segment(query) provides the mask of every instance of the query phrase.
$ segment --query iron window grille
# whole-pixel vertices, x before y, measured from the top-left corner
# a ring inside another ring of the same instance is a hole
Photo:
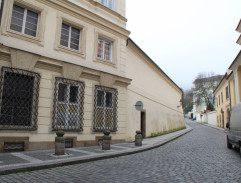
[[[39,14],[25,8],[23,8],[17,5],[13,5],[13,6],[10,29],[14,30],[23,34],[26,34],[31,36],[36,37],[37,33]]]
[[[95,85],[95,91],[94,110],[94,131],[98,132],[102,132],[106,130],[110,130],[112,132],[116,132],[117,130],[117,115],[118,93],[117,89],[110,88],[102,86],[97,85],[96,87]]]
[[[54,104],[53,123],[53,130],[75,131],[81,131],[83,130],[83,126],[84,96],[84,90],[85,86],[83,82],[62,78],[56,77],[55,88]]]
[[[40,74],[34,72],[8,67],[2,67],[1,71],[1,75],[0,82],[1,83],[0,94],[1,98],[0,103],[0,129],[7,129],[12,130],[16,129],[21,130],[37,130],[37,122],[39,94]]]

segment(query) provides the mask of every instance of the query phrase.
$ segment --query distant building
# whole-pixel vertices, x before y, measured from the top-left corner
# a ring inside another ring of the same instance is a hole
[[[141,130],[144,137],[150,136],[154,133],[178,129],[185,126],[182,105],[182,91],[129,37],[130,32],[126,28],[126,0],[120,0],[0,0],[1,9],[0,58],[1,75],[0,80],[0,152],[11,150],[25,150],[48,149],[54,148],[55,132],[59,130],[65,130],[66,147],[72,147],[96,145],[100,143],[105,130],[111,131],[112,144],[134,140],[136,130]],[[137,101],[143,102],[143,107],[138,111],[135,106]]]
[[[220,75],[216,75],[216,76],[205,77],[201,78],[197,78],[193,83],[193,112],[198,114],[203,113],[207,110],[207,105],[205,100],[208,100],[203,97],[200,96],[205,95],[211,103],[213,101],[214,97],[213,92],[222,78],[224,76]]]

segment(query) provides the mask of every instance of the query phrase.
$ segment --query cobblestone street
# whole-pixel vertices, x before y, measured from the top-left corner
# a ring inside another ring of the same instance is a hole
[[[222,131],[189,121],[187,123],[194,129],[187,134],[158,148],[140,153],[121,157],[73,165],[62,167],[29,172],[6,175],[0,176],[0,182],[53,182],[65,183],[78,182],[129,182],[162,182],[181,183],[196,182],[200,183],[204,182],[231,183],[236,183],[241,182],[241,160],[238,151],[232,150],[226,148],[226,134]]]

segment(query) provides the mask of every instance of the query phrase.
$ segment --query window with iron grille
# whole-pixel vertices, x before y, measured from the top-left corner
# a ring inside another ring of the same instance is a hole
[[[78,29],[63,23],[62,22],[61,37],[60,43],[63,47],[64,46],[72,49],[79,50],[80,42],[80,34],[82,32]]]
[[[117,97],[118,93],[117,89],[110,88],[101,86],[96,86],[95,89],[95,101],[94,106],[95,104],[94,119],[94,131],[99,131],[101,132],[105,130],[109,130],[112,132],[118,131],[117,130],[117,102],[118,98]]]
[[[112,60],[112,42],[109,41],[101,38],[98,38],[98,44],[97,57],[111,62]]]
[[[0,112],[1,110],[0,117],[0,129],[11,129],[36,130],[37,128],[38,101],[39,92],[40,74],[20,69],[13,68],[7,67],[2,67],[1,72],[1,76],[0,80],[1,86],[0,93],[1,99]]]
[[[13,7],[11,21],[10,29],[14,30],[23,34],[26,34],[31,36],[36,37],[37,33],[39,14],[30,10],[27,9],[14,4]]]
[[[56,79],[55,86],[54,106],[53,123],[53,130],[79,131],[83,131],[83,113],[84,107],[83,109],[84,95],[84,83],[80,81],[78,81],[62,78],[57,77]]]

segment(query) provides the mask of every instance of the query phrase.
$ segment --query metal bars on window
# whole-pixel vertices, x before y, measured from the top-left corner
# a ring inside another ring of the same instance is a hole
[[[55,88],[54,103],[53,124],[53,130],[77,131],[82,131],[83,129],[83,115],[84,105],[83,107],[84,101],[84,89],[85,87],[83,82],[62,78],[56,77]]]
[[[96,87],[95,85],[95,91],[94,110],[94,131],[99,132],[101,132],[105,130],[109,130],[113,132],[117,131],[117,111],[118,93],[117,89],[110,88],[102,86],[97,85]]]
[[[37,130],[37,122],[39,94],[40,74],[33,72],[20,69],[13,68],[7,67],[2,67],[1,72],[0,85],[1,83],[0,94],[1,98],[0,103],[0,129],[12,129],[12,130],[16,129],[21,130]]]

